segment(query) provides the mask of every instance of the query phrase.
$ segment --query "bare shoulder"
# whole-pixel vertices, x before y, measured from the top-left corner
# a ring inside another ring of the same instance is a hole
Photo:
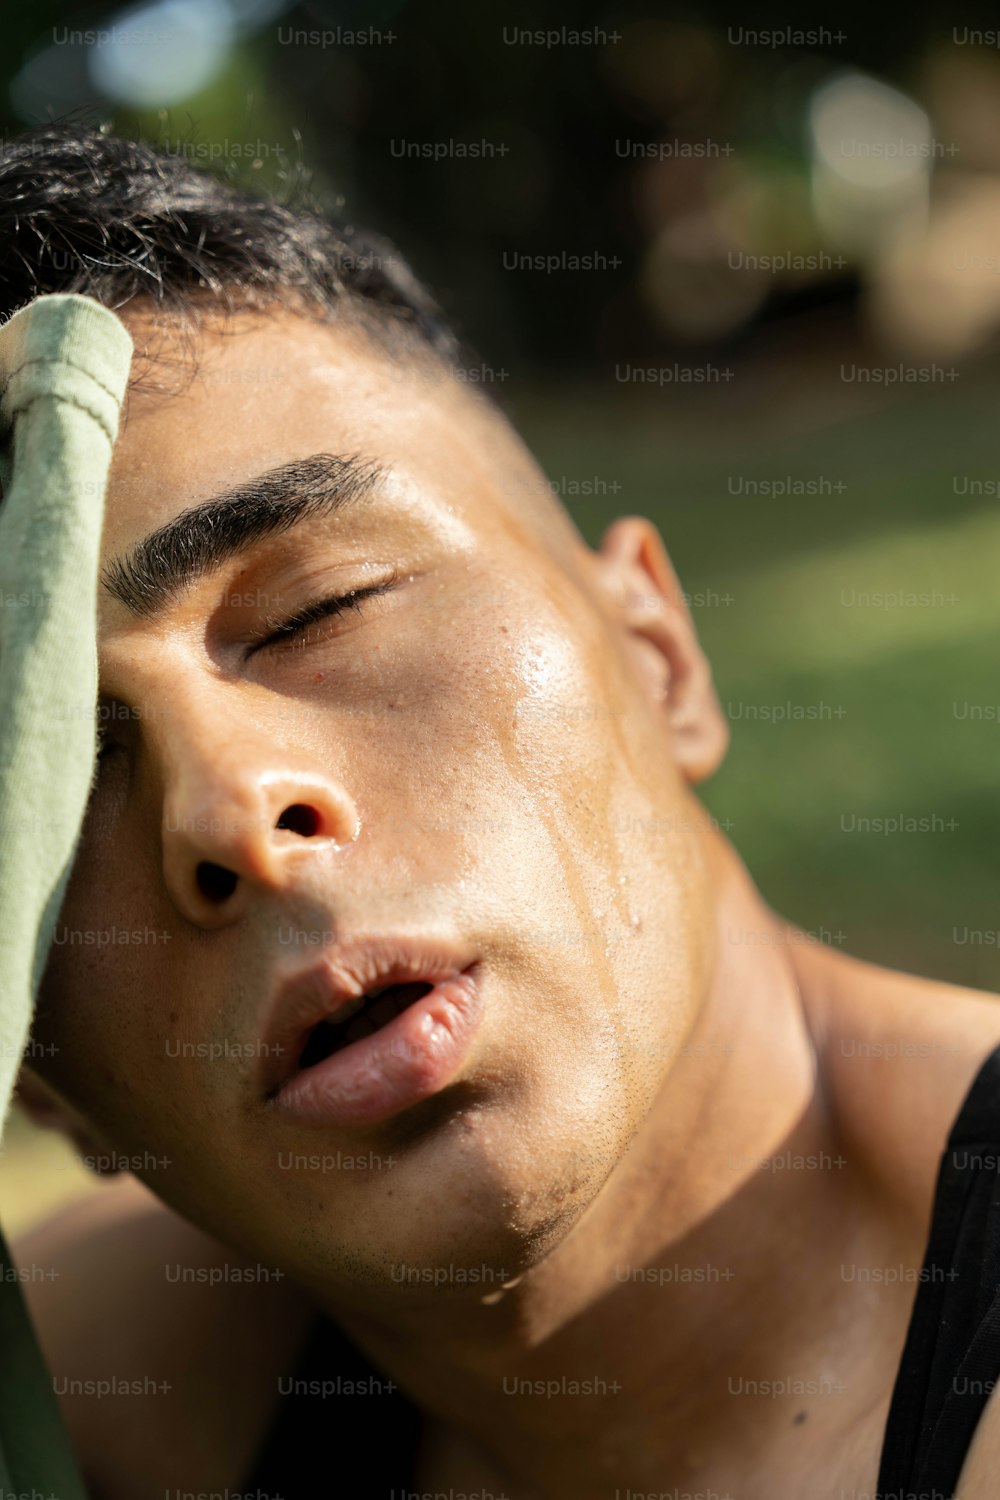
[[[825,950],[823,955],[801,953],[802,973],[816,996],[812,1017],[822,1073],[845,1143],[845,1152],[862,1162],[891,1200],[923,1221],[929,1214],[941,1153],[974,1078],[991,1051],[1000,1046],[1000,996],[887,969]]]
[[[26,1274],[22,1284],[81,1466],[94,1494],[102,1500],[130,1500],[141,1491],[216,1491],[236,1488],[247,1471],[276,1404],[278,1373],[289,1368],[311,1313],[305,1300],[275,1268],[253,1267],[175,1215],[133,1179],[116,1179],[22,1238],[13,1247],[14,1258]]]

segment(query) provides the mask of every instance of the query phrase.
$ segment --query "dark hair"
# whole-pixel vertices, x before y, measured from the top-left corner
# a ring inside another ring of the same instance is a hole
[[[352,223],[334,221],[309,208],[293,208],[240,190],[216,174],[195,168],[182,153],[119,137],[102,126],[62,121],[33,129],[0,144],[0,318],[5,318],[36,296],[53,292],[75,292],[90,296],[117,311],[137,297],[150,299],[168,314],[195,316],[205,305],[220,309],[262,308],[282,299],[317,315],[355,322],[393,349],[401,344],[435,354],[450,366],[464,362],[459,343],[432,296],[389,241]]]

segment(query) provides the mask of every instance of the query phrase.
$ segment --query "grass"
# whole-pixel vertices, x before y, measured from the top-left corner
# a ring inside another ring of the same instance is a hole
[[[784,403],[759,390],[741,403],[725,391],[707,414],[693,401],[630,391],[598,400],[587,394],[517,403],[516,417],[551,476],[599,477],[618,490],[567,504],[591,543],[617,513],[646,514],[657,523],[674,559],[731,724],[732,744],[725,766],[702,791],[774,907],[812,931],[826,931],[847,951],[904,969],[990,989],[1000,988],[1000,918],[995,871],[1000,818],[1000,444],[1000,367],[988,361],[951,385],[880,399],[858,393],[852,404],[790,391]],[[926,819],[924,832],[866,833],[861,819]],[[780,496],[746,493],[753,484],[789,480],[821,491]],[[775,722],[774,706],[790,704],[815,715]],[[969,479],[991,481],[992,492],[968,495]],[[886,608],[864,601],[880,594],[900,599]]]

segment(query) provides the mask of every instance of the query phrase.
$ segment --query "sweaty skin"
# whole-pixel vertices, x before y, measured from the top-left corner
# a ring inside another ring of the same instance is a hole
[[[1000,1036],[1000,1014],[992,998],[880,970],[803,941],[768,909],[691,789],[722,761],[727,730],[658,531],[639,517],[616,521],[591,551],[543,496],[543,478],[505,423],[452,377],[390,359],[361,335],[278,310],[201,332],[195,378],[169,395],[141,385],[130,393],[110,486],[102,557],[108,564],[185,510],[255,476],[315,455],[362,456],[385,474],[364,504],[287,529],[192,582],[153,619],[102,593],[99,646],[107,740],[59,930],[149,929],[156,939],[133,944],[56,943],[46,971],[25,1094],[95,1149],[139,1158],[137,1176],[175,1213],[249,1264],[282,1268],[303,1297],[288,1313],[297,1330],[307,1301],[325,1308],[429,1413],[420,1489],[484,1487],[514,1499],[595,1500],[623,1491],[727,1491],[742,1500],[873,1491],[881,1434],[915,1285],[861,1286],[842,1267],[920,1265],[938,1154],[973,1073]],[[255,1047],[275,987],[327,946],[380,932],[446,939],[480,962],[486,1012],[467,1059],[444,1091],[380,1126],[329,1132],[280,1117],[260,1091]],[[144,1480],[205,1489],[205,1453],[235,1488],[253,1443],[191,1449],[149,1434]],[[253,650],[262,629],[330,593],[362,588],[395,573],[392,589],[286,643]],[[108,1496],[134,1494],[100,1446],[114,1444],[111,1402],[95,1417],[71,1417]],[[924,1062],[878,1060],[856,1044],[905,1035],[932,1048]],[[547,1398],[511,1392],[514,1381],[601,1381],[604,1394]],[[815,1391],[750,1399],[741,1383],[791,1378]],[[290,804],[315,810],[315,834],[276,826]],[[234,877],[224,895],[198,881],[206,860]],[[338,1153],[375,1164],[327,1170],[302,1159]],[[39,1291],[42,1330],[58,1346],[57,1320]],[[141,354],[152,325],[136,310],[128,315]],[[783,1154],[806,1164],[776,1172],[762,1165]]]

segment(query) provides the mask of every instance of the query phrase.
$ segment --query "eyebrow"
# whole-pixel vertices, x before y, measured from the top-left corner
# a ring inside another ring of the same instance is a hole
[[[268,537],[283,533],[304,521],[328,516],[370,498],[386,477],[386,469],[358,455],[344,456],[317,454],[260,474],[185,511],[141,540],[124,555],[111,561],[102,572],[103,587],[138,617],[154,618],[193,583]]]

